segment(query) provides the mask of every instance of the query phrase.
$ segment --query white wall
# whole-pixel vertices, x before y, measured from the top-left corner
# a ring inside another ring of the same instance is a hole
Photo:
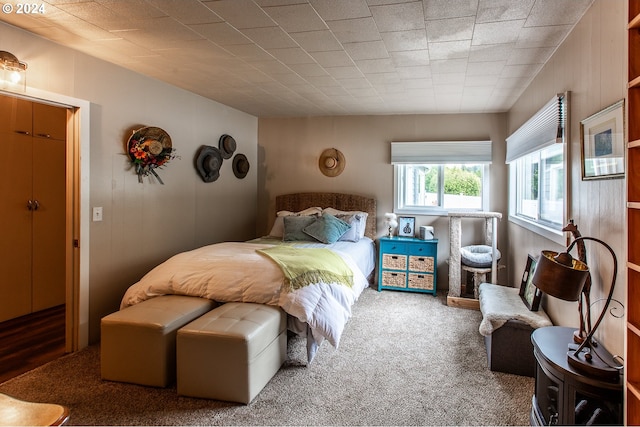
[[[393,167],[390,162],[390,141],[476,140],[490,139],[494,142],[493,146],[491,172],[491,196],[490,209],[506,214],[507,206],[505,152],[504,144],[506,124],[506,114],[468,114],[464,115],[402,115],[380,116],[344,116],[297,118],[259,118],[258,146],[260,166],[258,176],[259,192],[257,234],[268,234],[275,215],[274,199],[276,195],[304,191],[326,191],[352,193],[375,197],[377,201],[377,226],[378,236],[384,234],[383,213],[393,211]],[[449,218],[445,216],[416,216],[416,226],[433,224],[438,242],[438,274],[437,285],[439,289],[448,289],[448,266],[446,262],[449,252]],[[332,178],[324,176],[318,168],[318,158],[324,149],[333,147],[342,151],[346,159],[346,167],[341,175]],[[463,244],[483,244],[483,220],[465,220],[463,224]],[[507,248],[506,221],[502,220],[499,226],[499,249]],[[499,277],[504,283],[506,273]]]
[[[83,284],[84,292],[88,292],[90,342],[99,339],[99,318],[118,309],[120,300],[126,289],[157,263],[180,251],[223,240],[242,240],[255,237],[257,186],[257,118],[193,94],[50,42],[0,22],[0,38],[3,50],[8,50],[28,64],[27,85],[31,88],[81,99],[91,102],[90,161],[90,207],[101,206],[104,211],[104,221],[89,223],[90,238],[88,284]],[[159,126],[168,132],[179,157],[158,172],[166,185],[161,185],[147,178],[140,184],[127,159],[124,148],[132,130],[144,126]],[[220,179],[212,183],[204,183],[194,169],[194,157],[201,144],[217,146],[219,137],[226,132],[237,140],[237,153],[246,154],[252,168],[246,178],[240,180],[233,176],[230,159],[223,163]],[[86,222],[91,212],[81,212]]]
[[[613,247],[619,262],[617,286],[614,297],[624,303],[626,296],[625,268],[626,250],[625,179],[587,181],[581,181],[581,150],[580,121],[625,97],[626,20],[624,10],[625,2],[617,1],[597,0],[509,112],[508,121],[509,134],[514,131],[556,93],[571,90],[570,115],[570,171],[570,218],[574,219],[582,235],[600,238]],[[509,263],[515,267],[511,271],[512,282],[518,281],[524,268],[528,253],[537,254],[543,249],[558,251],[564,248],[510,222],[508,229],[509,237]],[[593,276],[592,301],[607,297],[611,278],[611,258],[608,251],[596,244],[587,244],[588,261]],[[624,320],[607,315],[598,332],[608,350],[616,354],[623,354],[624,332]],[[578,327],[577,303],[571,303],[545,297],[543,303],[555,324]],[[597,315],[603,307],[599,302],[592,309]]]

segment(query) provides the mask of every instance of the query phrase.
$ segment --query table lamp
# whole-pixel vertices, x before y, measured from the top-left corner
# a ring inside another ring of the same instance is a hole
[[[393,235],[393,233],[394,229],[398,226],[397,217],[398,216],[394,213],[385,213],[385,223],[387,224],[388,228],[388,236],[390,239]]]
[[[567,354],[568,362],[570,366],[584,374],[599,379],[615,382],[619,381],[619,369],[610,365],[598,355],[596,350],[597,344],[592,338],[604,317],[613,295],[617,274],[617,258],[611,247],[600,239],[582,236],[575,239],[563,253],[542,250],[532,281],[535,286],[543,292],[551,296],[568,301],[578,301],[586,280],[590,273],[587,264],[579,260],[574,259],[569,253],[576,243],[587,240],[596,242],[607,248],[613,259],[613,273],[608,296],[603,309],[595,323],[585,338],[575,351],[571,349]]]

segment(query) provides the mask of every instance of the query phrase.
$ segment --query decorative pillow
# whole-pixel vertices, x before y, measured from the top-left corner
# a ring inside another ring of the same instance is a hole
[[[328,213],[335,216],[342,215],[359,215],[358,228],[357,230],[359,238],[363,238],[365,234],[366,228],[366,224],[368,213],[361,211],[343,211],[332,208],[325,208],[322,213]]]
[[[471,246],[460,247],[461,262],[465,265],[477,268],[486,268],[492,266],[492,247],[487,245],[471,245]],[[497,261],[499,261],[501,257],[500,251],[496,249]]]
[[[337,240],[341,241],[358,242],[360,239],[359,231],[360,225],[360,215],[344,215],[336,215],[337,218],[342,220],[349,224],[350,228]]]
[[[285,241],[315,241],[315,239],[311,237],[303,231],[303,229],[317,220],[318,216],[297,216],[292,215],[283,217],[284,228],[283,239]]]
[[[325,213],[323,213],[321,217],[317,218],[314,222],[304,228],[303,232],[323,243],[328,244],[334,243],[351,227],[348,223],[332,215]]]
[[[285,211],[285,210],[277,212],[275,221],[268,236],[282,238],[284,234],[284,225],[283,218],[287,216],[318,216],[322,214],[322,209],[319,207],[313,207],[297,212]]]

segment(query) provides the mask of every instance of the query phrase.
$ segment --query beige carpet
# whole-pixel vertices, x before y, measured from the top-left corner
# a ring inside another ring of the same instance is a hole
[[[296,338],[289,342],[289,360],[250,405],[244,405],[176,396],[175,388],[159,389],[100,380],[98,346],[92,346],[75,354],[69,355],[0,385],[0,391],[27,400],[65,404],[70,408],[70,425],[528,425],[534,384],[531,378],[488,371],[482,335],[478,333],[480,312],[447,307],[445,297],[366,289],[354,309],[353,317],[348,324],[338,351],[325,342],[311,366],[306,366],[304,341]]]

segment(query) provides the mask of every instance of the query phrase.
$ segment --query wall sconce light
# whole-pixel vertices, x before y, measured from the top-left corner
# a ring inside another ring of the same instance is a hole
[[[19,61],[17,57],[11,53],[6,51],[0,51],[0,84],[2,89],[17,90],[25,91],[26,87],[26,75],[27,63]]]
[[[318,166],[319,164],[319,168],[324,175],[330,177],[334,177],[339,175],[343,172],[346,162],[345,158],[342,152],[334,148],[324,150],[320,156]]]

